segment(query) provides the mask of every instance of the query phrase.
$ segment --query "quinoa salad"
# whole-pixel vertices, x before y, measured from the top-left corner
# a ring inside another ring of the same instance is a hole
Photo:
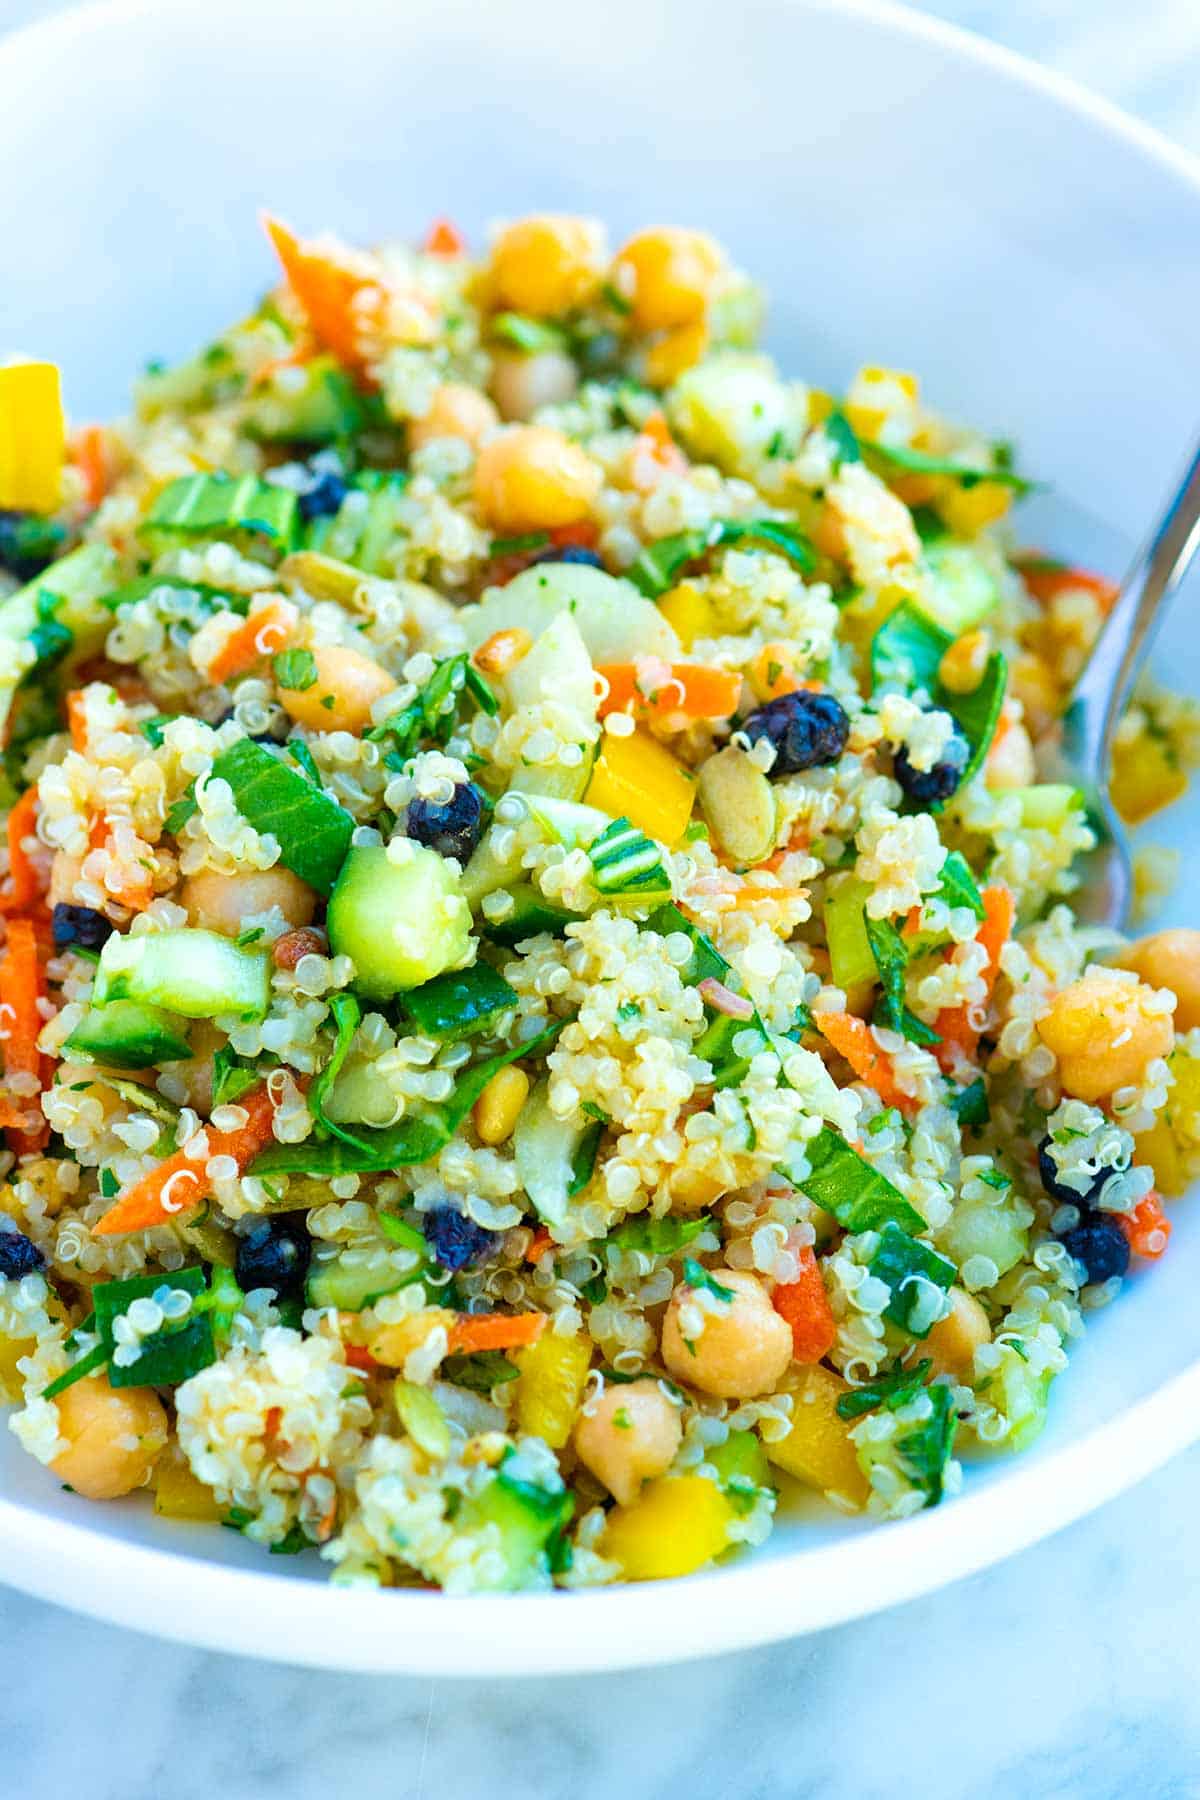
[[[782,370],[757,348],[763,295],[704,232],[646,228],[614,252],[593,220],[544,215],[499,225],[478,253],[444,220],[418,245],[361,250],[266,219],[279,273],[261,304],[186,362],[148,367],[124,421],[67,428],[52,363],[0,365],[0,712],[5,724],[0,862],[0,1398],[20,1445],[76,1494],[240,1532],[268,1553],[319,1553],[337,1582],[495,1592],[682,1576],[763,1542],[797,1483],[840,1510],[895,1521],[956,1493],[974,1462],[1033,1443],[1086,1320],[1168,1248],[1167,1201],[1200,1172],[1200,930],[1165,930],[1132,942],[1074,917],[1075,859],[1094,842],[1079,792],[1041,778],[1038,765],[1116,590],[1105,577],[1020,548],[1011,510],[1030,485],[1009,446],[931,412],[912,374],[865,365],[834,395]],[[1146,686],[1118,734],[1113,798],[1135,822],[1177,797],[1200,750],[1192,706]],[[1167,853],[1143,851],[1137,867],[1144,909],[1171,883]]]

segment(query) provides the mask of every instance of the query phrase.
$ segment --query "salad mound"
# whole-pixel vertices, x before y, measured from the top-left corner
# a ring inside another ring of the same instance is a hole
[[[261,304],[183,364],[146,370],[127,420],[67,430],[52,364],[0,366],[0,708],[7,852],[0,856],[0,1393],[23,1448],[90,1501],[151,1489],[160,1515],[230,1526],[276,1554],[317,1550],[342,1582],[503,1591],[683,1575],[765,1537],[793,1482],[887,1521],[942,1502],[984,1450],[1021,1451],[1036,1438],[1083,1321],[1167,1248],[1165,1201],[1200,1171],[1200,931],[1164,930],[1134,943],[1074,918],[1075,858],[1094,841],[1080,795],[1038,769],[1115,590],[1106,578],[1017,546],[1011,510],[1029,486],[1010,447],[935,414],[908,373],[864,366],[837,395],[785,374],[757,347],[763,296],[707,234],[677,227],[640,230],[613,255],[595,221],[546,214],[501,225],[478,256],[444,220],[420,244],[361,251],[266,220],[280,273]],[[1147,685],[1119,732],[1112,791],[1133,821],[1176,798],[1200,754],[1194,708]],[[1167,878],[1153,852],[1138,865],[1146,904]]]

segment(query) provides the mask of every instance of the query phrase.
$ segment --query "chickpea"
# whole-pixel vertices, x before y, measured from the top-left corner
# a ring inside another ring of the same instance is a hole
[[[560,431],[546,426],[517,425],[491,439],[480,451],[475,471],[474,496],[482,515],[497,531],[515,534],[576,524],[589,515],[602,485],[601,469],[576,445],[570,442]]]
[[[987,1312],[976,1297],[956,1285],[949,1291],[950,1311],[931,1328],[920,1349],[920,1355],[929,1357],[933,1364],[933,1375],[945,1374],[960,1382],[970,1380],[975,1350],[991,1340],[992,1332]]]
[[[1064,1092],[1087,1102],[1096,1102],[1123,1086],[1136,1082],[1152,1059],[1169,1055],[1174,1045],[1174,1028],[1171,1011],[1162,1009],[1161,994],[1140,982],[1131,982],[1112,971],[1094,970],[1062,990],[1037,1028],[1043,1040],[1057,1057]]]
[[[985,785],[991,791],[1006,791],[1028,786],[1037,780],[1037,772],[1032,743],[1023,723],[1011,723],[989,752],[985,764]]]
[[[50,1465],[65,1483],[88,1499],[100,1500],[120,1497],[145,1483],[169,1438],[167,1415],[156,1394],[149,1388],[112,1389],[102,1375],[86,1377],[65,1390],[56,1400],[61,1435],[68,1440],[68,1447]]]
[[[573,396],[578,384],[578,372],[574,360],[563,351],[550,350],[538,353],[502,352],[494,354],[490,389],[501,415],[507,421],[526,421],[540,406],[564,403]]]
[[[183,885],[179,900],[187,911],[190,924],[235,938],[244,929],[247,917],[278,908],[292,928],[307,926],[314,915],[317,896],[310,887],[289,870],[277,865],[271,869],[228,874],[204,869],[188,877]]]
[[[749,1398],[775,1390],[792,1358],[792,1329],[774,1309],[764,1286],[751,1274],[721,1268],[711,1271],[714,1282],[732,1293],[731,1300],[716,1299],[712,1311],[704,1311],[702,1329],[695,1333],[682,1327],[679,1314],[695,1297],[686,1282],[677,1286],[668,1305],[662,1328],[662,1357],[668,1369],[679,1380],[706,1393],[725,1398]]]
[[[484,435],[498,424],[499,418],[495,407],[485,394],[465,384],[449,383],[437,388],[428,412],[421,417],[411,419],[408,424],[409,449],[415,450],[436,439],[450,437],[461,438],[476,448]]]
[[[614,286],[630,299],[632,325],[639,331],[667,330],[692,324],[703,316],[724,260],[720,247],[705,233],[681,227],[663,227],[644,230],[627,241],[614,264]]]
[[[327,645],[313,649],[312,654],[316,667],[316,679],[304,689],[279,688],[279,700],[291,718],[313,730],[328,732],[339,730],[359,734],[370,721],[373,703],[396,687],[396,681],[382,666],[360,651],[343,646]]]
[[[624,1507],[636,1499],[644,1481],[664,1473],[674,1459],[682,1439],[680,1411],[653,1378],[643,1378],[630,1383],[606,1387],[593,1405],[581,1415],[574,1432],[574,1446],[581,1461]]]
[[[1200,1025],[1200,930],[1193,928],[1174,928],[1155,933],[1130,946],[1117,960],[1121,967],[1131,970],[1150,986],[1170,989],[1176,996],[1175,1025],[1177,1030],[1188,1031]]]
[[[606,252],[602,227],[588,219],[562,215],[540,215],[518,220],[502,229],[493,246],[491,260],[492,298],[497,306],[538,317],[555,317],[586,304],[600,288]]]

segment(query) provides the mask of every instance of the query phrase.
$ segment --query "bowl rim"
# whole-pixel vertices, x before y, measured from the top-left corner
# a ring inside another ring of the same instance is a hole
[[[0,1497],[0,1571],[11,1586],[82,1613],[180,1642],[295,1664],[351,1671],[465,1678],[591,1673],[690,1660],[779,1641],[861,1617],[934,1590],[1049,1536],[1142,1479],[1200,1437],[1200,1358],[1157,1389],[1075,1440],[1027,1464],[1018,1461],[993,1484],[958,1495],[950,1506],[831,1544],[755,1557],[671,1583],[669,1606],[654,1605],[655,1588],[635,1585],[562,1594],[450,1596],[428,1592],[345,1588],[212,1562],[164,1546],[132,1542]],[[1200,203],[1200,158],[1072,79],[966,29],[889,0],[786,0],[796,10],[856,17],[883,32],[916,39],[1037,93],[1094,124],[1178,182]],[[65,45],[79,25],[124,27],[160,10],[157,0],[87,0],[0,37],[0,83],[13,59]],[[805,1570],[800,1582],[786,1579],[792,1568]]]

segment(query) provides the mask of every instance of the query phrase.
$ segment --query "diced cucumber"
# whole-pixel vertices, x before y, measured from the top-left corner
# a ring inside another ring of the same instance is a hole
[[[196,1018],[231,1016],[248,1021],[265,1017],[270,1003],[270,954],[239,948],[232,940],[210,930],[178,928],[135,936],[112,935],[102,948],[93,999],[96,1008],[121,1000],[131,1000]]]
[[[751,1430],[732,1430],[724,1443],[707,1450],[705,1460],[717,1470],[722,1488],[735,1503],[752,1503],[757,1489],[771,1489],[773,1483],[768,1459],[760,1438]]]
[[[864,905],[872,890],[869,884],[853,876],[846,876],[831,886],[824,903],[824,919],[832,983],[847,991],[878,980],[878,972],[865,924]]]
[[[387,1293],[394,1292],[420,1278],[425,1264],[413,1253],[382,1242],[376,1247],[343,1249],[330,1259],[314,1258],[307,1277],[305,1295],[309,1305],[319,1309],[334,1308],[340,1311],[359,1312]]]
[[[504,680],[504,688],[514,710],[549,700],[569,709],[591,725],[596,722],[597,702],[592,661],[576,618],[567,610],[561,610],[553,616],[525,655],[519,659]]]
[[[1012,790],[1012,795],[1020,804],[1022,825],[1026,827],[1056,830],[1066,825],[1071,815],[1084,812],[1085,806],[1083,791],[1067,783],[1043,783]]]
[[[490,1026],[504,1013],[518,1006],[518,995],[501,976],[486,963],[480,962],[462,971],[444,973],[405,994],[400,1004],[404,1012],[424,1035],[455,1041]]]
[[[309,522],[304,533],[305,547],[312,551],[322,551],[368,574],[384,573],[386,554],[394,544],[400,529],[400,505],[408,479],[402,472],[369,470],[359,475],[337,514],[321,516]]]
[[[925,545],[921,562],[928,577],[920,602],[922,610],[955,638],[978,625],[993,611],[1000,599],[999,587],[983,556],[969,545],[947,539]]]
[[[481,930],[490,941],[503,946],[511,946],[544,932],[554,936],[561,936],[566,925],[578,916],[550,904],[531,883],[519,883],[508,889],[513,903],[512,910],[499,921],[481,920]]]
[[[284,551],[294,547],[299,524],[298,498],[294,491],[269,483],[250,473],[236,477],[219,471],[177,477],[158,495],[148,515],[137,530],[153,554],[182,542],[244,534],[253,541],[265,540]]]
[[[532,1090],[518,1117],[512,1140],[516,1170],[528,1197],[543,1222],[552,1228],[564,1226],[573,1189],[579,1151],[589,1123],[580,1116],[562,1120],[550,1109],[548,1084],[542,1080]]]
[[[119,1068],[139,1069],[188,1058],[192,1054],[186,1039],[184,1021],[156,1006],[144,1005],[131,1000],[115,1000],[109,1005],[91,1008],[66,1040],[65,1049]]]
[[[997,1197],[996,1201],[960,1201],[950,1218],[937,1234],[938,1245],[958,1265],[959,1271],[973,1257],[985,1258],[994,1264],[1000,1277],[1017,1265],[1028,1252],[1028,1233],[1016,1209],[1018,1203]]]
[[[565,801],[552,796],[530,795],[523,796],[529,811],[546,833],[547,837],[569,849],[582,845],[586,848],[607,829],[611,822],[608,814],[595,807],[578,802]]]
[[[326,444],[355,435],[363,423],[364,407],[352,382],[333,357],[321,354],[301,369],[293,364],[269,376],[256,392],[248,410],[246,427],[249,434],[270,441],[291,441],[309,444]]]
[[[670,421],[692,456],[731,472],[765,455],[770,444],[794,422],[791,397],[769,357],[754,354],[727,352],[708,357],[682,375],[669,394],[668,409]]]
[[[322,894],[329,894],[348,851],[355,820],[333,798],[262,745],[246,737],[216,757],[211,774],[229,783],[239,813],[255,830],[273,835],[280,845],[280,863]]]
[[[508,1591],[549,1583],[547,1548],[553,1536],[569,1522],[574,1500],[557,1475],[551,1476],[528,1466],[527,1456],[520,1450],[508,1452],[494,1478],[482,1492],[465,1503],[457,1515],[456,1527],[466,1532],[491,1524],[498,1529],[504,1562],[504,1572],[495,1584],[495,1591]]]
[[[32,643],[37,657],[32,669],[44,668],[65,656],[76,658],[92,655],[102,647],[113,620],[100,598],[113,586],[117,565],[116,554],[106,545],[86,544],[69,553],[0,603],[0,639]],[[4,682],[0,684],[0,725],[4,725],[20,684]]]
[[[631,660],[647,654],[674,661],[681,653],[676,633],[654,604],[638,593],[631,583],[587,565],[545,563],[527,569],[502,588],[491,589],[481,603],[466,608],[458,615],[472,651],[498,630],[520,627],[538,637],[561,612],[572,614],[593,664]]]
[[[336,1124],[358,1124],[384,1129],[396,1120],[396,1094],[372,1062],[352,1061],[347,1064],[338,1075],[325,1099],[325,1115]]]
[[[414,988],[464,961],[470,941],[471,914],[459,879],[442,857],[428,847],[401,841],[402,860],[396,861],[383,846],[353,846],[347,855],[329,902],[327,924],[333,952],[350,956],[356,966],[355,989],[372,999],[387,999],[401,991]]]

